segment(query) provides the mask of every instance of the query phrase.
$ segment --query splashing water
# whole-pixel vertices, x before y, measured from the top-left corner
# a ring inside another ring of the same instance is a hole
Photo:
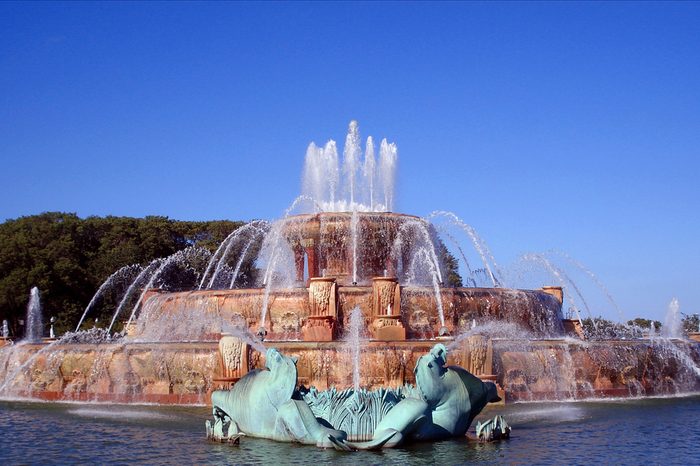
[[[365,157],[363,168],[363,172],[365,184],[369,197],[369,203],[370,211],[374,211],[375,201],[376,175],[376,162],[374,152],[374,144],[372,136],[368,137],[366,142]]]
[[[30,342],[40,342],[43,336],[42,309],[39,290],[37,287],[33,287],[30,292],[30,299],[27,307],[26,324],[25,341]]]
[[[191,246],[173,254],[164,260],[155,272],[154,272],[146,286],[144,287],[140,296],[133,308],[130,316],[127,322],[127,327],[131,324],[147,292],[154,287],[156,281],[171,265],[179,263],[183,264],[187,264],[188,259],[194,256],[206,254],[211,254],[206,250],[195,246]]]
[[[608,289],[596,275],[579,261],[575,259],[565,252],[559,251],[552,251],[549,253],[558,255],[562,257],[575,267],[580,270],[589,277],[592,281],[601,291],[616,311],[620,322],[624,322],[625,320],[623,311],[619,306]]]
[[[374,152],[374,141],[371,137],[367,139],[364,160],[360,160],[362,153],[358,123],[351,120],[346,137],[341,171],[336,142],[331,140],[322,148],[313,143],[307,147],[302,184],[302,193],[316,202],[315,211],[346,212],[356,210],[362,212],[380,212],[391,211],[393,207],[395,178],[398,152],[395,144],[382,140],[380,144],[379,164],[376,163]]]
[[[554,264],[541,254],[530,253],[520,256],[522,260],[531,262],[543,266],[545,270],[551,273],[553,277],[557,280],[562,288],[566,287],[568,283],[579,297],[583,305],[586,310],[595,330],[598,330],[597,324],[583,295],[577,285],[569,278],[567,274],[557,267]],[[566,295],[570,303],[571,307],[575,312],[580,323],[582,323],[582,321],[579,310],[569,292]]]
[[[661,335],[667,338],[682,338],[682,326],[679,302],[677,298],[673,298],[669,304],[665,317],[664,324],[661,329]]]
[[[452,212],[442,211],[434,211],[426,218],[430,219],[441,218],[445,219],[451,224],[458,227],[468,235],[476,251],[479,255],[490,278],[494,287],[498,287],[500,283],[493,270],[495,270],[501,281],[503,281],[502,274],[494,258],[484,240],[478,234],[474,228],[464,222]]]
[[[145,268],[138,275],[127,289],[115,311],[108,327],[108,331],[111,331],[118,317],[126,306],[132,296],[132,294],[145,280],[149,280],[153,273],[159,268],[163,261],[164,260],[159,258],[153,261]]]
[[[134,274],[134,273],[138,274],[143,270],[141,266],[137,264],[128,265],[121,268],[108,277],[101,285],[85,309],[76,327],[75,331],[78,331],[87,315],[106,290],[110,289],[114,284]]]
[[[352,266],[353,284],[358,284],[358,270],[357,272],[358,264],[357,265],[358,257],[358,219],[357,210],[353,210],[351,218],[351,229],[352,251]]]
[[[357,390],[360,385],[360,355],[367,343],[367,339],[363,333],[366,325],[362,311],[357,305],[350,313],[349,323],[344,340],[349,350],[351,356],[353,371],[353,387]]]
[[[212,263],[216,262],[216,265],[206,288],[210,289],[214,287],[223,269],[227,262],[228,257],[234,245],[238,244],[237,241],[242,238],[247,238],[247,242],[242,253],[240,255],[237,267],[230,281],[232,286],[236,279],[246,253],[252,244],[259,239],[260,236],[265,234],[269,225],[266,221],[253,221],[236,230],[230,234],[222,244],[226,243],[226,246],[216,261],[217,254],[222,249],[220,245],[210,261],[198,288],[201,289],[207,275],[212,267]]]

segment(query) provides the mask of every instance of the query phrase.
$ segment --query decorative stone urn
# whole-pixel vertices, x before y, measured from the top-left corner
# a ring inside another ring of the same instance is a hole
[[[306,321],[303,326],[301,332],[303,341],[333,341],[336,328],[337,312],[337,286],[335,277],[315,277],[310,279],[309,290],[309,314]]]
[[[371,326],[372,338],[376,340],[384,340],[389,341],[402,340],[406,340],[406,332],[401,319],[401,290],[396,277],[374,277],[372,285],[373,290],[372,303],[373,322]]]

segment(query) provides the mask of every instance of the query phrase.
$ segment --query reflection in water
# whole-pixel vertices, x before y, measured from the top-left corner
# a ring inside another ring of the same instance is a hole
[[[376,452],[359,452],[347,453],[244,437],[239,448],[205,441],[204,421],[210,414],[208,408],[7,402],[0,402],[0,450],[4,464],[88,463],[209,464],[254,463],[297,464],[323,463],[346,464],[371,463],[417,464],[494,463],[504,464],[645,463],[690,463],[696,460],[696,448],[700,440],[700,395],[684,398],[648,399],[607,402],[547,403],[523,404],[487,408],[476,420],[482,420],[502,413],[513,427],[512,439],[500,443],[483,444],[465,439],[411,445],[405,448]]]

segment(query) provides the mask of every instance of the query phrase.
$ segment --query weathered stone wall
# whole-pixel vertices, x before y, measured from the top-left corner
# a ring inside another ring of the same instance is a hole
[[[578,341],[569,339],[533,341],[493,340],[494,370],[497,375],[497,382],[504,388],[509,400],[527,400],[643,396],[685,393],[700,390],[700,383],[697,368],[700,364],[700,345],[680,340],[670,341]]]
[[[153,307],[152,313],[159,315],[176,312],[186,316],[189,311],[195,316],[205,313],[220,317],[228,324],[249,329],[254,335],[261,326],[267,328],[269,340],[302,340],[302,331],[312,313],[312,298],[307,289],[302,287],[271,292],[265,322],[260,322],[265,290],[259,289],[204,291],[173,293],[153,293],[146,303],[146,307]],[[542,291],[481,288],[441,288],[440,295],[444,311],[445,325],[453,335],[471,326],[472,320],[480,324],[493,320],[513,324],[541,336],[556,336],[563,335],[561,304],[555,297]],[[400,287],[400,303],[395,303],[395,312],[400,308],[401,321],[408,339],[423,339],[436,337],[441,326],[435,296],[432,288]],[[335,338],[342,336],[352,310],[359,306],[365,317],[367,330],[372,326],[375,305],[372,287],[362,286],[338,286],[334,300],[338,309],[325,311],[335,319]],[[221,328],[212,328],[207,332],[213,335],[222,332]]]
[[[4,348],[0,351],[0,383],[4,385],[1,395],[54,400],[106,401],[125,402],[148,402],[174,404],[207,404],[213,384],[212,379],[219,369],[219,357],[216,343],[162,344],[119,344],[24,345]]]

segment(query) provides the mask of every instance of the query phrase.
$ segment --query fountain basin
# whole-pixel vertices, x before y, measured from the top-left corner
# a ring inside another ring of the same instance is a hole
[[[211,390],[230,387],[243,373],[265,365],[264,355],[245,344],[241,344],[234,373],[230,369],[231,359],[217,341],[205,342],[52,345],[39,343],[5,347],[0,350],[0,369],[7,376],[29,361],[6,388],[6,396],[49,400],[176,404],[208,404]],[[700,391],[700,377],[683,358],[689,356],[696,366],[700,359],[700,345],[682,340],[660,343],[654,340],[578,341],[571,339],[522,340],[490,338],[475,334],[465,338],[440,340],[450,348],[450,363],[461,366],[485,380],[497,382],[501,397],[508,402],[663,395]],[[404,341],[368,341],[361,350],[359,368],[360,386],[368,390],[416,383],[413,372],[417,359],[435,344],[435,339]],[[339,389],[353,387],[353,373],[348,368],[351,353],[345,342],[276,341],[269,344],[285,354],[298,357],[298,384],[323,390],[334,386]]]

